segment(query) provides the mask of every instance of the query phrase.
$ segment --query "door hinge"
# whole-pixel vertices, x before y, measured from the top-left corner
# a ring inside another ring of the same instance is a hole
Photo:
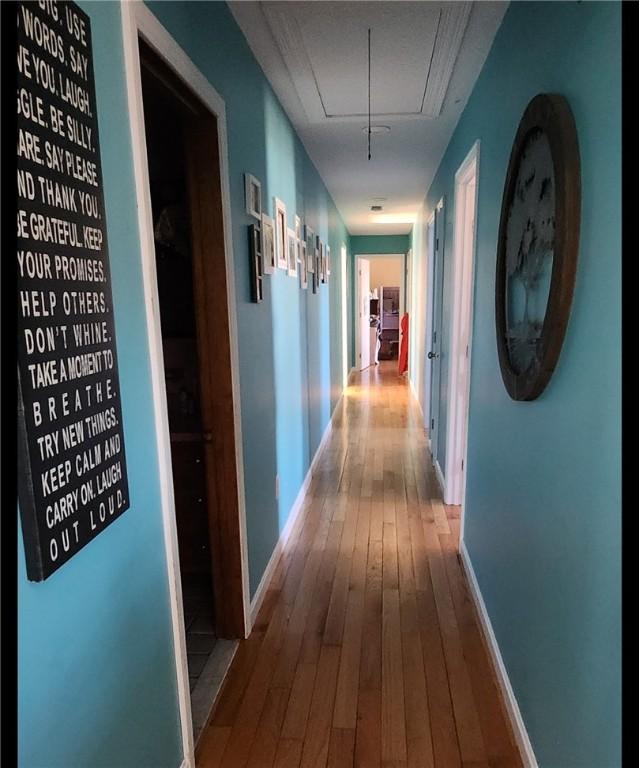
[[[463,472],[464,466],[464,459],[462,459],[461,464],[461,468]]]
[[[437,332],[435,331],[433,331],[433,344],[435,344],[437,339]]]
[[[469,345],[466,345],[466,356],[468,359],[469,353]]]
[[[431,419],[431,429],[434,429],[434,419],[435,418]]]

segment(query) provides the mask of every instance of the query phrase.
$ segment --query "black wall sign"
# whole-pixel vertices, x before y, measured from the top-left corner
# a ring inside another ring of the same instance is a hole
[[[46,579],[129,507],[129,503],[106,230],[89,17],[73,3],[41,0],[17,3],[18,213],[17,217],[19,446],[19,498],[29,580]]]

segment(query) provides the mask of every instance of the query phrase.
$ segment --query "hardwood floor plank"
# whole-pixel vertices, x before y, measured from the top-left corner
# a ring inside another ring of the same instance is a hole
[[[424,768],[433,768],[434,762],[427,691],[422,649],[417,616],[417,604],[415,592],[400,592],[401,633],[407,751],[408,765]]]
[[[355,735],[355,729],[346,729],[334,727],[331,730],[327,766],[329,768],[352,768],[354,761]]]
[[[267,697],[270,683],[286,626],[289,619],[290,609],[285,602],[279,602],[276,608],[260,648],[257,659],[235,718],[232,731],[225,750],[221,764],[223,768],[239,768],[246,764],[255,734]]]
[[[429,571],[422,525],[420,519],[411,517],[409,525],[414,574],[416,590],[421,591],[425,590],[430,579]]]
[[[340,648],[336,646],[322,646],[310,711],[305,733],[300,768],[325,768],[327,760],[330,737],[332,716],[340,653]]]
[[[258,653],[265,633],[264,631],[253,631],[249,638],[240,644],[224,683],[214,710],[212,720],[212,726],[229,726],[233,724],[248,682],[258,657]]]
[[[364,613],[370,520],[370,503],[362,501],[359,506],[356,533],[349,584],[349,589],[338,677],[333,723],[334,728],[355,730],[357,715],[357,702],[359,679],[362,633]]]
[[[362,628],[363,620],[364,596],[363,591],[354,590],[349,593],[347,606],[346,617],[338,677],[333,718],[333,727],[339,729],[355,729],[357,716],[357,705]]]
[[[418,621],[421,639],[429,707],[434,758],[436,768],[460,768],[461,761],[457,739],[457,733],[441,639],[437,614],[432,588],[429,582],[427,589],[416,593],[418,612]]]
[[[439,622],[458,736],[459,745],[462,761],[469,762],[483,763],[488,760],[480,725],[479,718],[465,661],[455,613],[438,537],[435,526],[425,523],[424,530],[434,595]]]
[[[431,505],[435,522],[436,530],[438,534],[450,534],[450,529],[447,516],[443,504],[440,499],[431,498]]]
[[[381,688],[360,689],[358,700],[358,708],[354,764],[358,768],[379,768],[381,764]]]
[[[383,528],[383,590],[397,590],[399,587],[398,562],[397,543],[396,528],[394,524],[385,522]]]
[[[304,663],[300,662],[297,667],[281,733],[282,737],[288,739],[303,739],[311,703],[317,669],[317,662]]]
[[[331,597],[327,614],[323,637],[323,644],[328,645],[337,645],[341,643],[345,614],[351,567],[351,561],[354,547],[358,513],[358,507],[351,504],[344,525]]]
[[[382,764],[405,764],[407,758],[406,741],[406,728],[404,698],[404,685],[402,659],[399,593],[397,589],[384,588],[383,593],[382,661],[381,741]]]
[[[220,768],[222,757],[232,730],[231,726],[210,726],[205,729],[202,735],[196,751],[196,764],[202,768]]]
[[[306,621],[312,605],[312,598],[330,528],[329,510],[326,506],[321,522],[316,530],[316,534],[312,547],[306,560],[302,576],[297,586],[297,590],[288,629],[273,677],[272,687],[292,688],[298,658],[306,626]]]
[[[271,768],[275,759],[280,734],[288,700],[289,690],[280,688],[271,688],[268,693],[248,758],[247,768]]]
[[[381,690],[382,626],[382,585],[383,551],[381,541],[370,541],[367,565],[363,626],[363,636],[365,640],[362,645],[360,659],[360,675],[359,679],[360,697],[362,690],[374,689]]]
[[[503,704],[500,699],[497,681],[489,660],[489,654],[482,636],[475,611],[458,557],[455,537],[452,533],[450,536],[440,536],[445,556],[445,564],[456,613],[463,651],[472,685],[473,695],[476,700],[480,723],[490,765],[509,766],[522,766],[521,761]]]
[[[301,757],[303,744],[301,740],[289,739],[280,739],[278,746],[273,768],[299,768]]]
[[[332,520],[324,551],[312,601],[311,609],[308,615],[298,663],[317,663],[319,656],[325,624],[333,588],[335,573],[343,529],[343,522]]]

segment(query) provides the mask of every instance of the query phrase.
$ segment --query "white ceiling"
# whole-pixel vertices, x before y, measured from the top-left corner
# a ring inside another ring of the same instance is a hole
[[[508,2],[364,1],[336,2],[256,2],[241,0],[228,5],[336,203],[351,234],[398,234],[410,232],[410,217],[418,211],[485,60]],[[391,132],[371,136],[371,160],[367,160],[368,88],[368,28],[371,32],[371,123],[390,126]],[[370,207],[381,203],[384,215],[395,214],[400,223],[377,223]]]

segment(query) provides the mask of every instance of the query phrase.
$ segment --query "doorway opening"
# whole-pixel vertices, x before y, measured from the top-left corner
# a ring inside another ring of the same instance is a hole
[[[238,471],[234,428],[232,367],[217,119],[143,39],[139,40],[140,75],[154,254],[170,452],[171,474],[179,566],[182,630],[185,637],[192,719],[195,740],[206,722],[238,641],[246,632],[242,539],[240,528]]]
[[[342,243],[340,253],[341,277],[341,320],[342,330],[341,334],[342,346],[342,388],[347,389],[349,372],[348,349],[348,339],[347,316],[348,301],[347,286],[347,251],[346,246]]]
[[[400,335],[400,321],[405,311],[406,297],[406,254],[364,254],[356,257],[357,272],[356,289],[357,299],[356,308],[356,366],[360,371],[383,360],[397,360],[399,355]]]
[[[461,505],[461,536],[463,539],[464,504],[467,464],[468,413],[469,405],[473,299],[474,291],[474,257],[476,233],[476,214],[478,183],[479,144],[477,140],[455,175],[455,198],[453,272],[452,276],[453,296],[448,393],[449,412],[447,428],[444,500],[447,504]]]

